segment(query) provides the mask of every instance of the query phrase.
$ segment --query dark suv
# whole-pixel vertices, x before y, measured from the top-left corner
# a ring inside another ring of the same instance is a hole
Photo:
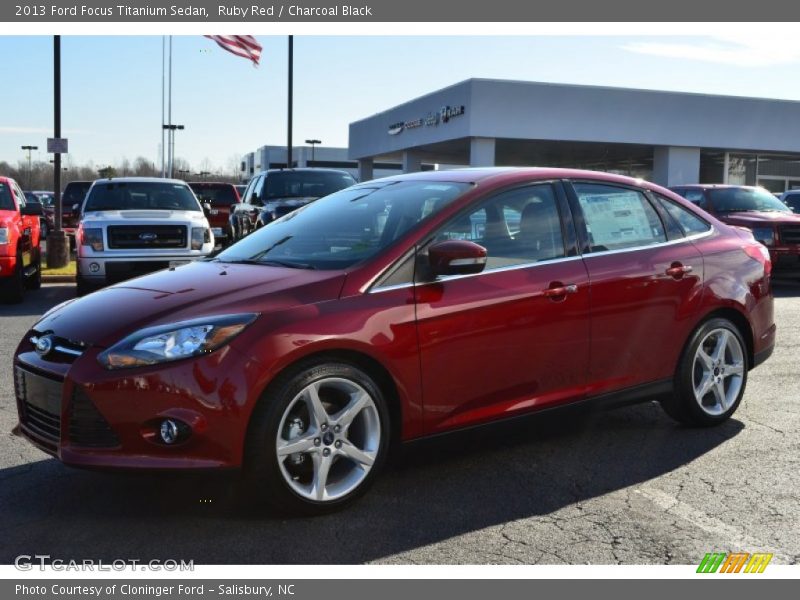
[[[62,196],[62,228],[70,237],[70,243],[74,246],[75,235],[80,219],[80,208],[92,184],[92,181],[72,181],[65,186]]]
[[[773,266],[775,274],[800,275],[800,215],[794,214],[790,208],[765,189],[760,187],[713,184],[697,184],[671,187],[670,189],[702,208],[727,224],[746,227],[752,231],[754,237],[768,248]]]
[[[257,175],[249,182],[242,199],[242,204],[236,207],[230,217],[230,226],[234,240],[239,240],[255,230],[315,200],[355,184],[356,180],[347,171],[331,169],[314,168],[271,169]]]

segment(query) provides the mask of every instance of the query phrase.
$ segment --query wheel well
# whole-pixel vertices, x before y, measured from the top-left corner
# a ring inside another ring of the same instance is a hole
[[[748,321],[740,312],[732,308],[721,308],[710,313],[705,317],[701,323],[703,323],[713,318],[724,318],[732,322],[737,328],[743,337],[746,345],[748,365],[751,369],[754,361],[754,343],[752,330]]]
[[[273,378],[262,393],[259,402],[263,401],[275,383],[289,373],[293,374],[304,370],[309,364],[327,361],[335,361],[348,363],[361,369],[371,376],[384,394],[386,398],[390,414],[391,440],[395,445],[400,438],[402,421],[402,411],[399,394],[393,378],[389,372],[380,362],[366,354],[356,351],[339,349],[337,350],[327,350],[305,356],[297,361],[288,365]],[[249,436],[250,423],[248,423],[248,438]],[[249,419],[252,421],[252,412]]]

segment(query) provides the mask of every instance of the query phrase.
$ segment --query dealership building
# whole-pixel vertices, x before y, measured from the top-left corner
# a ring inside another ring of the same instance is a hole
[[[702,182],[762,185],[774,193],[800,186],[800,102],[771,99],[501,80],[471,79],[427,94],[349,125],[349,159],[357,162],[360,181],[377,177],[376,165],[397,164],[403,172],[414,172],[435,164],[474,166],[549,166],[582,168],[614,172],[643,178],[665,185]]]

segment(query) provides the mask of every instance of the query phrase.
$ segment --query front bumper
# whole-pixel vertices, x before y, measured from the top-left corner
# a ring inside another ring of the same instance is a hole
[[[93,468],[128,469],[190,469],[233,468],[240,467],[248,419],[260,392],[256,388],[256,365],[229,346],[209,355],[159,366],[106,372],[95,360],[102,348],[89,347],[78,357],[51,352],[46,361],[35,352],[29,338],[37,333],[32,331],[21,344],[14,361],[16,398],[20,420],[19,432],[39,448],[71,466]],[[190,426],[190,435],[183,441],[170,446],[160,442],[157,434],[160,423],[165,418],[177,419]]]
[[[99,286],[119,282],[165,269],[180,266],[203,258],[207,256],[198,252],[191,255],[176,254],[172,255],[107,257],[98,256],[78,257],[76,264],[78,276],[87,283]]]

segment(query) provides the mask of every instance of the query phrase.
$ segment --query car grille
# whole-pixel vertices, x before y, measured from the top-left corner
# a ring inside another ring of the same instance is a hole
[[[88,447],[114,447],[120,444],[119,439],[111,427],[84,392],[78,390],[74,393],[69,410],[69,439],[71,444]]]
[[[796,225],[784,225],[780,227],[780,239],[782,243],[787,244],[800,244],[800,226]]]
[[[62,381],[37,374],[16,366],[14,377],[16,395],[19,408],[21,424],[28,434],[45,447],[55,452],[60,439]]]
[[[50,362],[66,363],[70,364],[85,352],[86,346],[80,343],[50,334],[51,343],[51,351],[41,358]],[[32,336],[29,339],[30,342],[35,348],[40,338],[49,334],[34,331]]]
[[[187,227],[162,225],[152,226],[111,226],[107,227],[108,245],[109,249],[137,249],[160,248],[186,248],[188,244],[187,235]]]

